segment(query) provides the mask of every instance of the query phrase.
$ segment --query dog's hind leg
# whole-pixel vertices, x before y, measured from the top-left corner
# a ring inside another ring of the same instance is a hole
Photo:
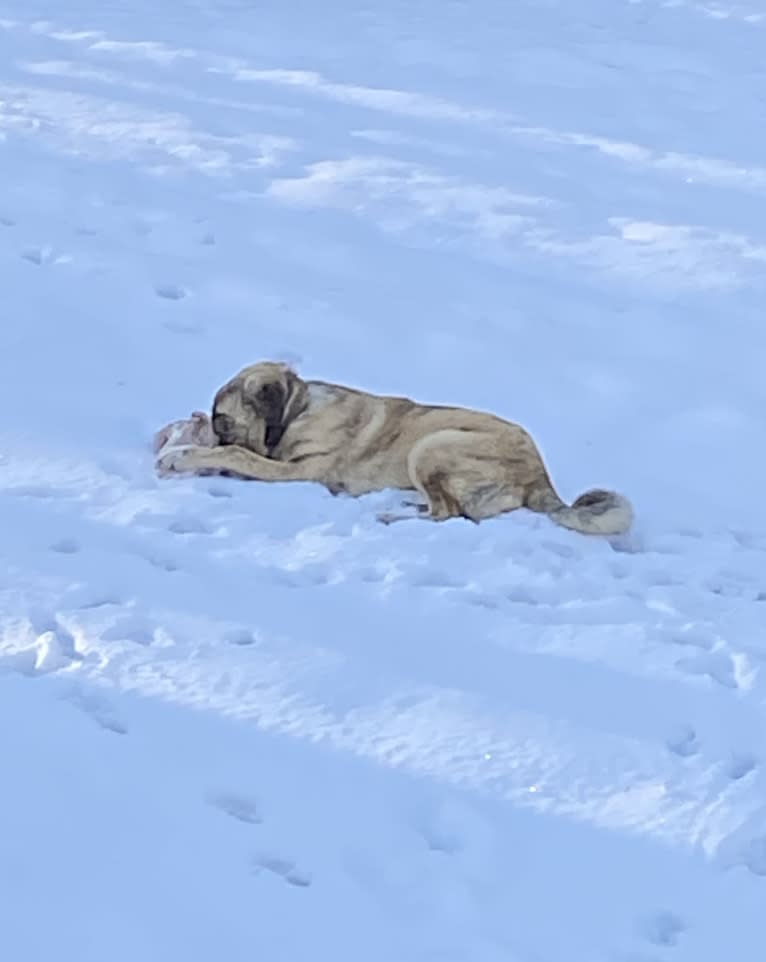
[[[446,480],[441,474],[437,473],[425,480],[422,489],[428,503],[412,502],[403,502],[403,505],[414,509],[405,513],[385,512],[377,515],[377,519],[382,522],[388,524],[399,521],[416,519],[434,521],[442,521],[457,517],[461,517],[478,522],[465,510],[454,496],[449,492]]]
[[[462,503],[457,491],[460,487],[459,480],[453,478],[438,464],[444,461],[438,451],[428,450],[410,458],[409,473],[414,486],[425,501],[406,501],[402,504],[415,510],[400,513],[390,512],[377,515],[379,521],[388,524],[398,521],[415,519],[435,521],[442,521],[450,518],[461,517],[477,521]]]
[[[377,520],[386,524],[407,520],[418,520],[441,521],[451,518],[461,517],[478,523],[479,519],[472,516],[449,491],[447,480],[438,473],[424,480],[423,491],[428,503],[408,501],[403,502],[403,506],[414,509],[406,512],[385,512],[377,514]]]
[[[413,447],[408,460],[408,471],[413,485],[427,501],[427,511],[413,516],[435,521],[461,517],[476,523],[482,520],[517,509],[523,505],[523,492],[508,482],[507,472],[501,460],[489,451],[490,445],[485,435],[445,429],[423,439]]]

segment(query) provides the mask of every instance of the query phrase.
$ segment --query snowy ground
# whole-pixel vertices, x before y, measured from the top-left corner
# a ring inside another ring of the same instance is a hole
[[[262,957],[270,962],[761,962],[766,951],[766,502],[763,497],[764,380],[766,8],[761,1],[371,0],[365,3],[221,0],[0,0],[0,959],[16,962],[238,962]],[[246,362],[288,357],[304,374],[431,401],[484,407],[525,424],[540,442],[562,496],[605,484],[629,494],[639,512],[635,532],[618,546],[583,538],[523,512],[484,524],[376,526],[373,513],[393,498],[334,499],[317,487],[155,479],[147,442],[158,425],[207,404],[217,386]]]

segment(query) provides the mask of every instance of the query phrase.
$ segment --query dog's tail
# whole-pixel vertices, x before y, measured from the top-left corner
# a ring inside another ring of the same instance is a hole
[[[576,499],[571,506],[566,505],[557,494],[549,482],[532,490],[527,497],[525,506],[531,510],[547,514],[557,525],[588,535],[616,536],[625,533],[631,526],[634,514],[630,501],[624,496],[612,491],[600,489],[593,489],[585,492]]]

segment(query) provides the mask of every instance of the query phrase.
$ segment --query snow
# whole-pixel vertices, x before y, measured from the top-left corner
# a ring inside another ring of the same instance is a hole
[[[2,0],[0,7],[0,753],[0,958],[15,962],[251,959],[415,962],[761,962],[766,878],[766,514],[763,443],[766,168],[762,148],[766,11],[758,1],[630,0],[322,3]],[[585,538],[522,511],[485,523],[377,525],[374,513],[399,497],[334,498],[314,485],[257,485],[216,478],[159,480],[152,470],[151,436],[162,424],[208,405],[216,388],[247,362],[284,358],[306,375],[428,401],[481,407],[524,424],[538,441],[564,498],[601,485],[627,493],[638,511],[634,531],[615,543]]]

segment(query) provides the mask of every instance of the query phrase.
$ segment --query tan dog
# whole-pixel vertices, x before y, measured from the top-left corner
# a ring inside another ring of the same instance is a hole
[[[214,400],[212,426],[219,443],[214,447],[190,446],[161,455],[158,467],[162,472],[219,473],[260,481],[308,481],[321,483],[334,494],[360,495],[389,488],[418,491],[424,499],[414,513],[377,515],[384,523],[416,517],[437,521],[459,516],[476,522],[522,507],[547,514],[555,523],[586,534],[617,535],[629,529],[633,514],[628,500],[612,491],[592,490],[580,496],[570,508],[556,493],[534,441],[522,427],[487,413],[461,408],[419,404],[406,398],[382,396],[319,381],[305,381],[285,364],[266,362],[246,367],[218,391]]]

